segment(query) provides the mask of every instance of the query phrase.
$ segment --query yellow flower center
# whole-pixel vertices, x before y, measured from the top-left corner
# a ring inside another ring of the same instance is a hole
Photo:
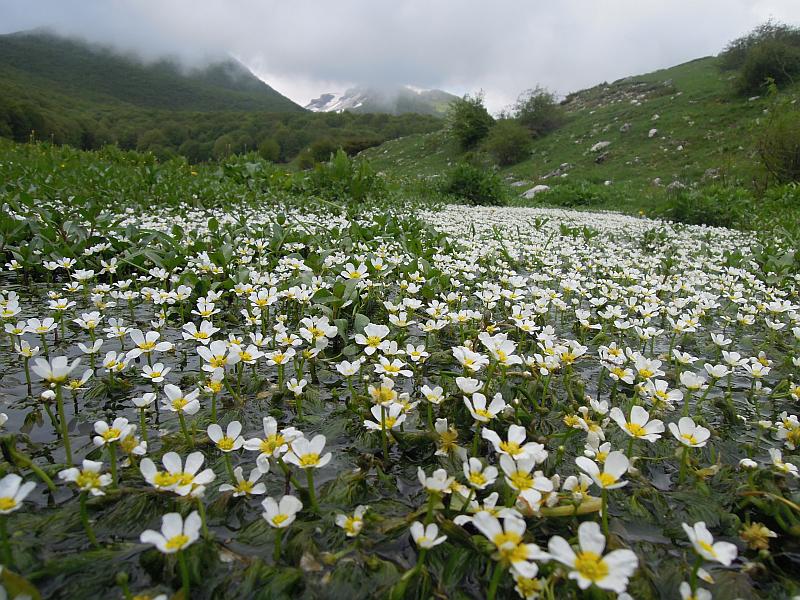
[[[226,364],[226,360],[224,356],[213,356],[209,362],[212,367],[217,368],[224,367]]]
[[[195,339],[204,340],[202,339],[207,339],[210,337],[207,331],[199,331],[194,334]]]
[[[300,463],[301,468],[316,466],[319,462],[320,458],[318,453],[310,453],[299,457]]]
[[[272,519],[272,523],[277,526],[278,526],[289,518],[289,516],[285,514],[276,514]]]
[[[478,486],[486,485],[487,480],[486,476],[481,472],[474,471],[470,473],[469,478],[470,482]]]
[[[166,544],[167,549],[172,550],[179,550],[188,544],[189,540],[188,536],[181,534],[179,534],[169,539]]]
[[[181,398],[174,399],[171,404],[172,408],[178,411],[182,409],[188,404],[188,403],[185,397],[179,397]]]
[[[382,340],[380,337],[374,336],[370,336],[366,338],[367,344],[367,346],[371,347],[376,348],[381,344]]]
[[[351,516],[346,519],[343,527],[347,533],[354,534],[358,533],[360,529],[362,524],[362,520]]]
[[[106,442],[113,441],[119,438],[121,431],[117,428],[112,427],[105,431],[101,435]]]
[[[226,436],[218,440],[217,445],[219,449],[225,451],[229,451],[233,449],[235,439]]]
[[[521,490],[530,489],[533,485],[533,477],[528,473],[521,471],[517,471],[508,477],[514,489]]]
[[[153,480],[154,484],[159,487],[168,487],[172,485],[177,482],[179,477],[176,475],[165,471],[156,473]]]
[[[155,348],[156,344],[155,342],[147,342],[147,341],[140,344],[138,344],[139,349],[143,350],[144,351],[149,351]]]
[[[10,497],[0,497],[0,511],[9,511],[13,509],[17,506],[17,502],[14,498]]]
[[[615,483],[616,483],[617,479],[612,475],[606,472],[604,472],[599,475],[599,479],[601,483],[602,487],[607,487]]]
[[[521,453],[522,448],[518,443],[511,441],[501,441],[499,445],[501,450],[512,456],[515,456]]]
[[[626,427],[627,431],[631,433],[635,437],[641,437],[645,435],[646,431],[644,427],[636,423],[626,423]]]
[[[90,489],[100,487],[100,477],[98,473],[93,471],[81,471],[76,479],[76,485],[82,489]]]
[[[475,414],[488,420],[494,419],[494,415],[490,412],[488,410],[484,409],[475,408],[474,410]]]
[[[697,438],[692,434],[685,433],[681,435],[681,438],[685,440],[690,444],[697,444],[698,442]]]
[[[608,576],[609,572],[608,564],[603,560],[601,556],[593,552],[587,551],[577,553],[575,561],[574,568],[583,577],[593,582],[601,581]]]
[[[712,545],[707,542],[703,541],[697,541],[698,545],[704,550],[710,554],[711,556],[716,557],[716,552],[713,547]]]
[[[162,371],[151,371],[150,376],[153,379],[161,377],[163,373]]]
[[[255,485],[248,480],[243,480],[238,483],[237,488],[238,491],[247,494],[251,493]]]
[[[285,443],[285,440],[283,436],[279,434],[274,434],[262,440],[260,444],[260,452],[267,454],[272,454],[274,451]]]

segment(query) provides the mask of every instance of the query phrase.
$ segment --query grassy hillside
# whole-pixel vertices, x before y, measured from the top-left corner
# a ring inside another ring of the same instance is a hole
[[[234,110],[299,111],[303,109],[257,78],[238,62],[226,59],[201,69],[188,69],[168,60],[146,63],[114,52],[109,49],[41,32],[22,32],[0,36],[0,74],[5,84],[25,87],[45,95],[53,94],[66,95],[87,103],[108,104],[121,103],[145,108],[199,111]]]
[[[657,177],[665,187],[675,180],[687,184],[704,180],[726,180],[746,184],[759,174],[752,143],[753,135],[769,103],[765,98],[748,99],[735,96],[731,90],[731,73],[719,71],[717,58],[709,57],[651,73],[601,85],[569,95],[564,103],[568,118],[564,126],[552,134],[534,141],[529,159],[502,171],[509,182],[526,182],[513,190],[519,193],[537,184],[557,185],[561,183],[583,181],[624,187],[631,194],[652,188]],[[395,140],[363,152],[379,169],[389,174],[406,177],[439,175],[460,159],[460,153],[442,131]],[[591,147],[600,142],[610,142],[604,150],[592,152]],[[648,135],[651,129],[658,130],[653,136]],[[797,93],[797,87],[787,93]]]

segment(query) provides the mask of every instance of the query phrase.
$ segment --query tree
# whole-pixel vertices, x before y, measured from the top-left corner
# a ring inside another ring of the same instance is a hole
[[[557,129],[564,122],[565,116],[562,107],[557,103],[555,95],[542,87],[537,87],[522,93],[518,99],[513,112],[519,123],[526,127],[534,137],[541,137]]]
[[[278,162],[280,159],[281,149],[279,143],[273,138],[266,138],[258,145],[258,154],[264,159],[271,162]]]
[[[462,150],[466,151],[473,148],[485,138],[495,121],[488,112],[484,105],[482,92],[473,96],[467,95],[451,103],[447,119],[449,133],[457,142]]]

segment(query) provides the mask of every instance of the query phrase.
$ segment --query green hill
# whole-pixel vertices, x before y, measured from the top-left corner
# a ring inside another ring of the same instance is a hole
[[[622,187],[631,194],[677,181],[683,184],[726,179],[749,185],[759,174],[753,139],[770,101],[764,98],[741,98],[732,92],[732,72],[719,70],[719,58],[707,57],[659,71],[603,84],[568,95],[562,103],[567,115],[566,123],[559,130],[533,141],[530,158],[500,171],[518,195],[536,185],[555,186],[569,182],[587,182]],[[439,176],[463,157],[443,131],[393,140],[364,152],[381,171],[402,177]],[[798,95],[796,86],[783,93]],[[605,147],[591,151],[598,144]]]
[[[231,59],[225,59],[202,68],[189,69],[167,59],[147,63],[104,47],[37,31],[0,35],[0,74],[6,86],[15,84],[34,89],[43,94],[52,93],[67,95],[84,102],[104,105],[121,103],[144,108],[199,111],[236,110],[301,111],[302,108],[261,81],[242,65]]]
[[[288,100],[233,60],[224,60],[201,69],[188,70],[168,60],[145,63],[106,48],[35,31],[0,36],[0,136],[18,141],[43,140],[94,150],[106,144],[155,153],[161,159],[179,154],[197,162],[258,149],[265,159],[286,163],[317,142],[322,148],[341,147],[351,154],[400,136],[440,129],[441,119],[422,115],[314,114]]]

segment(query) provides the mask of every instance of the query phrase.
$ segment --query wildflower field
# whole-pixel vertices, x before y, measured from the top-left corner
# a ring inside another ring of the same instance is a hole
[[[684,226],[615,214],[520,208],[481,208],[397,200],[340,207],[314,197],[288,194],[254,163],[190,166],[32,146],[0,157],[2,184],[0,306],[3,328],[0,355],[0,533],[3,597],[60,598],[664,598],[787,598],[800,593],[800,493],[798,489],[800,375],[800,280],[784,256],[767,255],[752,235],[730,230]]]

